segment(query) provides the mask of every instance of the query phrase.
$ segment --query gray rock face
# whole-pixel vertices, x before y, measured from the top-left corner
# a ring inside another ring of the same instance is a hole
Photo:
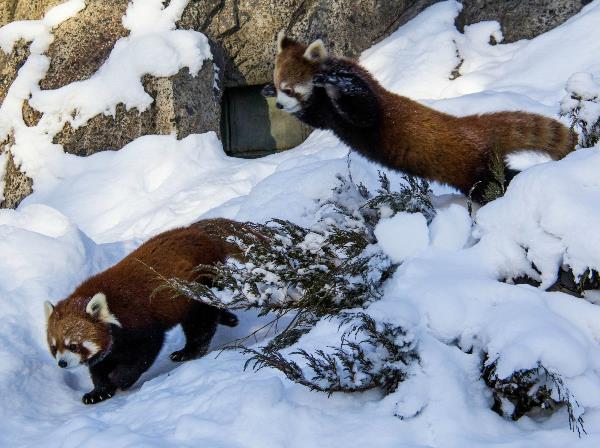
[[[117,40],[127,35],[129,31],[123,27],[122,20],[127,8],[127,0],[87,0],[85,8],[75,16],[63,22],[53,30],[54,41],[50,46],[48,53],[51,63],[45,78],[41,81],[40,86],[43,90],[55,89],[76,81],[87,79],[99,68],[109,55]]]
[[[16,78],[19,69],[27,59],[29,55],[29,45],[20,40],[14,47],[12,53],[7,54],[0,50],[0,104],[3,102],[10,87]]]
[[[202,133],[212,130],[218,132],[220,124],[220,92],[213,89],[215,72],[213,64],[209,61],[205,61],[203,67],[195,77],[191,76],[187,68],[182,69],[178,74],[167,78],[144,76],[143,83],[146,91],[154,98],[154,102],[148,109],[140,113],[137,109],[127,110],[123,104],[117,105],[115,117],[103,115],[98,115],[89,120],[85,126],[75,129],[68,124],[55,136],[53,142],[63,145],[66,152],[82,156],[90,155],[103,150],[117,150],[142,135],[157,134],[165,135],[175,132],[178,138],[183,138],[192,133]]]
[[[32,192],[32,183],[30,179],[18,169],[11,154],[8,153],[3,179],[4,185],[4,199],[0,201],[0,208],[13,208],[17,206],[22,199]],[[21,41],[16,44],[11,54],[6,54],[0,50],[0,104],[4,101],[6,94],[16,77],[19,69],[26,60],[29,55],[29,46]],[[7,148],[13,143],[11,135],[4,141],[0,141],[0,154],[4,154]]]
[[[465,25],[490,20],[495,20],[500,22],[505,42],[512,42],[522,39],[530,39],[560,25],[572,16],[578,13],[582,8],[592,0],[510,0],[506,1],[488,0],[463,0],[463,9],[456,20],[457,28],[462,31]]]
[[[209,0],[205,1],[190,1],[178,25],[181,29],[192,29],[203,32],[216,43],[222,60],[223,74],[222,82],[226,87],[246,85],[255,85],[269,82],[272,76],[276,35],[281,30],[286,30],[290,36],[306,41],[322,38],[333,52],[351,57],[357,56],[360,52],[387,36],[399,26],[415,16],[426,7],[433,4],[435,0],[404,1],[400,0],[281,0],[277,1],[251,0]]]
[[[16,208],[21,201],[32,192],[32,180],[19,170],[14,161],[12,154],[9,152],[5,168],[3,182],[4,180],[4,189],[3,194],[4,198],[0,202],[0,208]],[[0,154],[4,152],[6,147],[13,143],[12,136],[4,142],[0,142]]]
[[[141,112],[135,109],[127,110],[123,104],[117,105],[115,117],[102,115],[95,116],[84,126],[74,129],[68,124],[53,138],[53,142],[63,145],[66,152],[82,156],[86,156],[104,150],[117,150],[141,135],[176,133],[180,139],[192,133],[200,133],[212,130],[220,132],[220,91],[215,89],[215,67],[211,61],[206,61],[197,76],[191,76],[187,67],[174,76],[162,78],[147,76],[143,79],[144,88],[155,100],[148,110]],[[46,77],[39,83],[43,90],[56,89],[73,82],[89,78],[104,63],[118,39],[127,35],[128,31],[121,25],[129,0],[87,0],[86,7],[75,17],[67,20],[54,29],[54,40],[47,53],[51,62]],[[31,190],[31,180],[21,173],[9,154],[5,178],[5,198],[0,207],[15,207]],[[0,102],[3,100],[19,69],[28,56],[28,44],[23,43],[16,46],[12,54],[6,55],[0,49]],[[28,17],[34,19],[42,17],[47,10],[63,0],[23,1],[19,0],[11,3],[14,9],[0,5],[0,20]],[[41,114],[25,102],[23,109],[23,118],[28,126],[34,126],[39,120]],[[0,143],[0,154],[7,149],[9,142]]]
[[[62,144],[66,152],[83,156],[89,155],[99,151],[119,149],[139,136],[151,134],[169,134],[175,131],[180,139],[192,133],[219,129],[220,103],[219,93],[214,91],[214,68],[211,61],[205,61],[200,73],[193,78],[186,68],[170,78],[160,78],[146,76],[143,81],[145,89],[155,100],[147,111],[127,110],[123,104],[117,105],[116,117],[101,115],[95,116],[84,126],[74,130],[68,123],[54,138],[54,143]],[[77,16],[62,23],[54,32],[55,39],[48,52],[51,62],[48,72],[40,84],[41,89],[55,89],[76,81],[86,79],[96,72],[109,55],[117,40],[127,35],[128,31],[121,24],[128,5],[128,0],[87,0],[86,7]]]

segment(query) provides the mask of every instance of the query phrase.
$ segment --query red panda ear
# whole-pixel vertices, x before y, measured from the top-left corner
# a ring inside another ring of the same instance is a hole
[[[304,58],[313,63],[320,62],[324,61],[328,56],[328,52],[324,45],[323,41],[321,39],[317,39],[309,45],[306,49],[304,54]]]
[[[106,296],[103,292],[98,292],[91,298],[86,307],[86,311],[88,314],[104,323],[117,325],[118,326],[122,326],[118,320],[110,311],[108,307]]]
[[[49,301],[45,301],[44,304],[44,308],[46,321],[48,321],[48,320],[54,309],[54,307]]]
[[[279,32],[277,40],[277,52],[278,54],[282,52],[283,50],[289,46],[294,43],[294,41],[286,36],[284,30],[283,30]]]

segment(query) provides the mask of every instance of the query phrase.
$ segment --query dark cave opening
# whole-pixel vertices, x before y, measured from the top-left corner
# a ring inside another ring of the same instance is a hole
[[[295,147],[304,141],[312,130],[292,116],[280,110],[275,107],[275,98],[265,98],[261,95],[262,85],[253,86],[233,87],[225,89],[222,99],[221,133],[224,148],[226,153],[231,156],[246,158],[260,157]]]

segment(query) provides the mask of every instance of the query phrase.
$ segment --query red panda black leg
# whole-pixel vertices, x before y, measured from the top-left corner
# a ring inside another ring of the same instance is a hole
[[[214,307],[198,303],[197,305],[182,324],[182,328],[186,338],[186,343],[183,349],[173,352],[170,356],[171,360],[175,362],[181,362],[197,358],[203,356],[207,353],[210,342],[215,333],[220,316],[220,310]]]
[[[111,381],[109,378],[109,374],[114,365],[110,362],[101,362],[89,368],[90,373],[94,388],[93,390],[83,395],[82,402],[87,405],[101,402],[110,398],[113,396],[117,388]]]
[[[87,405],[91,404],[95,404],[106,400],[112,397],[116,391],[116,387],[112,387],[100,388],[94,388],[91,392],[84,394],[82,398],[82,402]]]
[[[265,85],[261,91],[262,96],[266,98],[275,97],[277,96],[277,92],[275,87],[273,83],[268,83],[270,84]]]
[[[477,176],[477,180],[469,192],[463,191],[464,194],[470,197],[470,199],[482,205],[484,205],[491,200],[496,198],[486,196],[486,192],[491,184],[496,184],[496,187],[503,191],[505,191],[511,181],[520,172],[504,166],[504,174],[503,185],[497,185],[500,181],[497,176],[493,175],[490,169],[487,170]]]
[[[352,125],[364,128],[373,126],[377,122],[378,116],[378,106],[377,97],[366,82],[359,75],[344,67],[334,66],[314,76],[313,81],[315,86],[324,88],[329,98],[337,113],[343,120]]]
[[[126,390],[131,387],[148,368],[152,365],[161,349],[164,341],[164,333],[160,331],[156,331],[151,333],[146,339],[135,341],[135,353],[131,353],[131,362],[121,363],[117,364],[113,370],[109,374],[110,381],[115,385],[122,390]]]

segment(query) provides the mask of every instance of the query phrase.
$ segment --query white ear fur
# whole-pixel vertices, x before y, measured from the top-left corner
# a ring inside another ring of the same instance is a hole
[[[54,309],[54,307],[49,301],[45,301],[44,304],[44,309],[46,321],[48,321],[48,320]]]
[[[86,307],[86,312],[92,316],[96,318],[102,322],[109,324],[113,324],[121,327],[121,325],[117,318],[111,313],[108,307],[106,296],[103,292],[98,292],[91,298]]]
[[[286,31],[282,30],[278,33],[277,42],[277,53],[279,54],[283,49],[283,45],[284,41],[286,38],[285,32]]]
[[[327,58],[328,52],[324,45],[323,41],[321,39],[317,39],[308,46],[304,54],[304,58],[312,62],[318,62],[322,61]]]

